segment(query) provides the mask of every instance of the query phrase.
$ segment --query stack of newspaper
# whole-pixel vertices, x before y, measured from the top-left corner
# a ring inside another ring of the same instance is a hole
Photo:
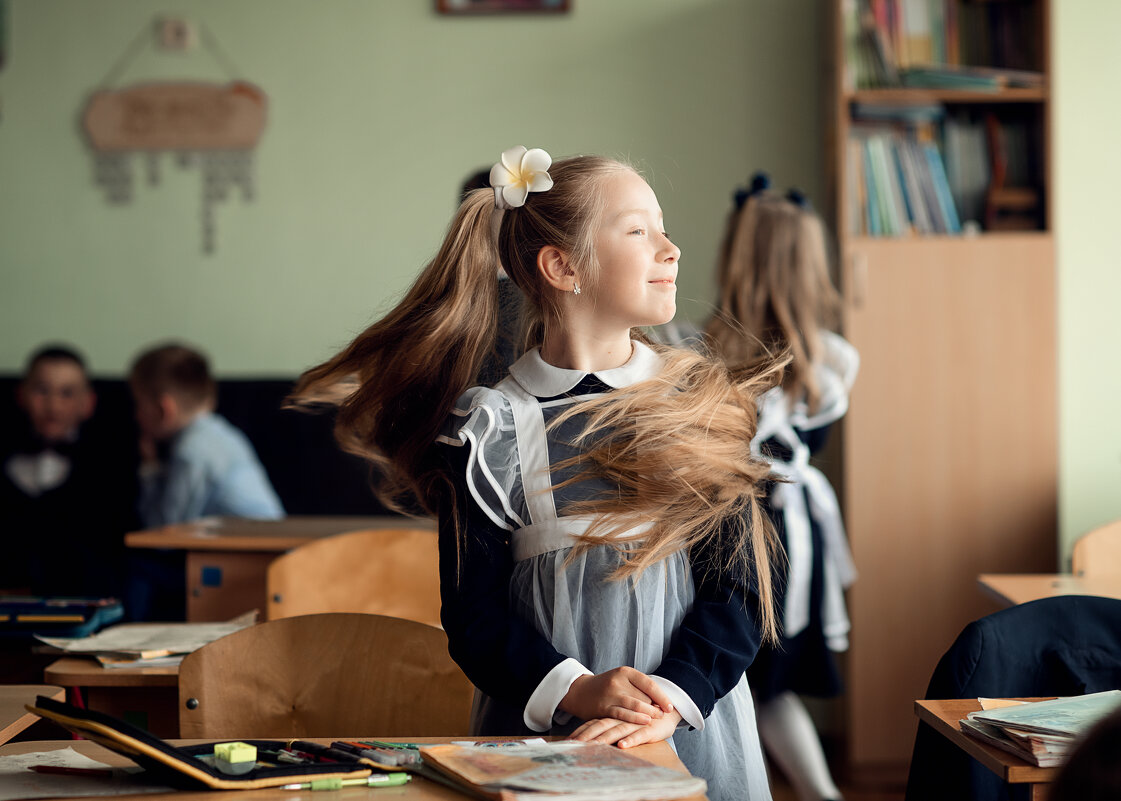
[[[1039,767],[1052,767],[1062,764],[1079,737],[1100,720],[1121,706],[1121,689],[1081,696],[995,707],[991,699],[981,699],[984,709],[969,714],[967,718],[959,721],[962,732],[1016,755]]]

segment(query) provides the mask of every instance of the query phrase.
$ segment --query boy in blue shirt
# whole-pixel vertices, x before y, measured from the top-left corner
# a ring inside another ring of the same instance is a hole
[[[141,437],[141,489],[139,509],[143,525],[148,528],[188,521],[207,516],[236,516],[263,519],[283,518],[285,511],[246,435],[214,412],[217,389],[204,356],[186,347],[174,344],[157,347],[142,354],[133,364],[129,380],[136,407],[136,417]]]
[[[140,492],[138,509],[142,525],[147,528],[186,522],[208,516],[230,516],[269,519],[283,518],[284,510],[252,446],[243,433],[215,412],[216,388],[205,357],[190,348],[169,343],[144,352],[134,361],[129,378],[140,435]],[[183,554],[177,551],[133,553],[126,608],[134,620],[182,620],[185,614],[185,575]]]

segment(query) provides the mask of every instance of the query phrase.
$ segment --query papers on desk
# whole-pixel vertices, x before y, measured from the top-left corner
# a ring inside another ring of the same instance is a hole
[[[109,766],[78,753],[72,748],[0,757],[0,801],[11,799],[53,798],[72,796],[116,796],[130,794],[168,792],[169,788],[163,784],[152,784],[133,774],[139,772],[139,768],[116,768],[106,776],[90,776],[35,772],[32,768],[36,766],[50,766],[56,768],[99,769],[108,770]]]
[[[1087,695],[984,709],[971,713],[959,723],[962,732],[970,736],[1014,754],[1039,767],[1054,767],[1063,763],[1078,738],[1099,721],[1121,706],[1121,689]]]
[[[73,639],[38,636],[38,639],[71,655],[95,656],[107,668],[143,666],[177,665],[185,655],[208,643],[254,624],[258,613],[254,611],[226,622],[214,623],[136,623],[113,626],[91,636]]]

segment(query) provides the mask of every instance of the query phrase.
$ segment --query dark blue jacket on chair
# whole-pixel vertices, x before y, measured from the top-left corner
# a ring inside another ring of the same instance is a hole
[[[939,662],[928,686],[926,699],[951,699],[989,697],[1070,696],[1121,688],[1121,600],[1086,596],[1061,596],[1034,601],[1003,610],[968,624]],[[1027,798],[1026,787],[1010,788],[998,777],[928,725],[920,722],[914,748],[906,792],[906,801],[958,800],[993,801]]]

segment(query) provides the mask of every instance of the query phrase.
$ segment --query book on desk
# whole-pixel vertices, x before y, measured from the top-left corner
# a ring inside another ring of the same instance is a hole
[[[1054,767],[1062,764],[1080,737],[1096,723],[1121,707],[1121,689],[1079,696],[1026,703],[1015,702],[993,706],[983,703],[988,699],[982,699],[983,709],[970,714],[958,723],[962,732],[979,740],[1019,756],[1026,761],[1040,767]]]

